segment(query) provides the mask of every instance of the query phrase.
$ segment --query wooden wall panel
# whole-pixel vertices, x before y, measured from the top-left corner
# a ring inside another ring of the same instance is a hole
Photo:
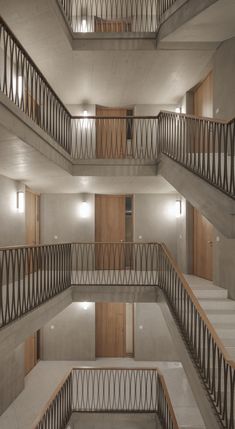
[[[213,117],[213,76],[212,71],[203,82],[195,89],[194,94],[194,114],[197,116],[201,116],[211,118]]]
[[[37,333],[34,334],[26,339],[25,344],[25,375],[26,375],[34,368],[37,363],[38,359],[38,355],[37,338]]]
[[[194,275],[204,278],[208,280],[213,280],[213,233],[214,227],[201,213],[194,209],[194,271]]]
[[[125,241],[125,196],[113,195],[96,195],[95,200],[95,242],[114,242],[119,243]],[[125,256],[123,247],[119,245],[110,249],[107,247],[96,245],[96,269],[120,269],[124,268],[125,262]]]

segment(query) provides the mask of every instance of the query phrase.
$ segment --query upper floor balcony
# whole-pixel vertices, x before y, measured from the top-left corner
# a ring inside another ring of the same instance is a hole
[[[32,128],[55,150],[65,159],[73,175],[77,174],[76,165],[84,163],[92,167],[96,164],[109,165],[111,169],[115,164],[139,167],[142,175],[142,165],[147,165],[149,175],[156,175],[156,165],[162,153],[166,156],[226,194],[233,198],[235,194],[235,122],[233,118],[230,122],[181,114],[180,112],[161,112],[156,116],[135,116],[133,111],[125,110],[125,114],[119,110],[112,113],[103,109],[97,109],[95,116],[88,116],[86,112],[81,116],[73,116],[57,95],[37,66],[3,20],[0,21],[0,93],[2,104],[8,111],[13,111],[15,116]]]
[[[174,4],[178,0],[146,0],[144,1],[138,0],[57,0],[66,21],[72,33],[86,36],[105,37],[104,34],[108,32],[108,37],[115,37],[121,34],[125,37],[144,37],[148,36],[152,33],[156,35],[157,30],[162,20],[164,15]]]

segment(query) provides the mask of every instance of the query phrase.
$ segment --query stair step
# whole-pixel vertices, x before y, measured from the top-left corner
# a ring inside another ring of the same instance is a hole
[[[207,289],[193,289],[193,292],[198,299],[211,298],[212,300],[216,298],[226,299],[227,297],[227,290],[220,288],[216,289],[211,289],[213,290]]]
[[[217,333],[223,342],[224,337],[225,338],[230,339],[232,338],[235,338],[235,323],[213,323],[213,325]]]
[[[200,304],[204,310],[214,310],[212,309],[219,310],[233,310],[233,308],[235,312],[235,301],[228,299],[216,299],[204,298],[206,299],[201,299],[199,300]]]
[[[231,357],[232,360],[235,360],[235,347],[226,347],[227,352],[228,352]]]
[[[206,313],[209,320],[213,323],[235,323],[235,310],[207,310]]]

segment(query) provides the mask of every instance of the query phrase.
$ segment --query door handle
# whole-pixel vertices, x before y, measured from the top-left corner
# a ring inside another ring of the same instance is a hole
[[[209,246],[212,247],[213,245],[213,241],[208,241]]]

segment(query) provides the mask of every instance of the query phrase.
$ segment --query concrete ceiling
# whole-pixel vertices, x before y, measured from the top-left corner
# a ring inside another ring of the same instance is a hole
[[[0,0],[0,8],[3,17],[34,60],[64,103],[69,104],[97,104],[108,105],[163,104],[173,104],[178,103],[185,92],[196,84],[203,76],[204,71],[214,52],[212,48],[205,49],[201,48],[195,49],[166,49],[147,51],[73,51],[64,32],[58,13],[57,7],[54,0]]]
[[[37,151],[16,137],[12,135],[4,128],[0,126],[0,174],[15,180],[21,181],[35,191],[42,193],[108,193],[112,194],[141,193],[173,193],[177,191],[164,179],[160,176],[142,177],[101,177],[89,176],[91,177],[72,176],[42,155]]]
[[[212,5],[183,25],[164,39],[165,41],[184,42],[214,42],[223,41],[233,37],[235,37],[235,0],[218,0]]]

